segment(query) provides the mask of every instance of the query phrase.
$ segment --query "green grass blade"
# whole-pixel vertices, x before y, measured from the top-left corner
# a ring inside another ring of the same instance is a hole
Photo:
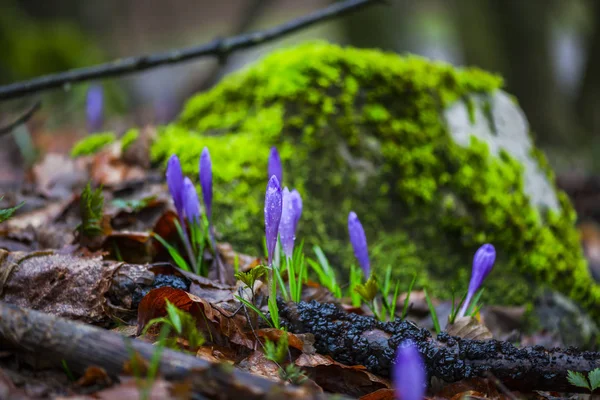
[[[191,272],[191,270],[184,258],[180,254],[177,249],[168,243],[159,235],[154,232],[153,231],[152,236],[162,244],[167,250],[169,254],[179,268],[186,270]]]
[[[410,303],[409,301],[417,276],[415,272],[412,279],[407,292],[407,295],[404,302],[401,317],[401,319],[405,319],[407,315]]]
[[[251,309],[258,314],[260,318],[261,318],[273,328],[274,328],[274,326],[272,322],[268,319],[264,313],[253,304],[247,300],[237,295],[234,295],[234,297],[244,304],[246,306]]]
[[[438,335],[441,331],[441,330],[436,310],[426,289],[424,289],[424,291],[426,299],[431,315],[435,330]]]

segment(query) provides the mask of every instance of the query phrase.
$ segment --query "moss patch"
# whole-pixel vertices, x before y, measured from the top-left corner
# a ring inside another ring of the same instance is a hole
[[[491,241],[499,251],[497,265],[489,279],[487,300],[502,304],[519,304],[530,300],[537,290],[546,284],[574,298],[596,317],[600,316],[600,292],[589,276],[573,224],[576,216],[565,195],[559,193],[561,212],[548,212],[534,208],[524,193],[522,166],[506,153],[491,157],[486,144],[473,139],[468,148],[454,144],[441,117],[442,109],[475,93],[490,93],[502,86],[502,78],[477,69],[460,69],[414,56],[401,57],[376,51],[343,48],[319,41],[274,53],[248,69],[229,76],[211,91],[191,97],[178,121],[162,130],[152,149],[153,160],[164,162],[173,153],[179,154],[185,174],[197,177],[199,152],[208,145],[213,162],[215,191],[214,218],[222,239],[232,242],[242,250],[260,254],[263,231],[262,212],[269,147],[277,144],[284,164],[283,184],[298,189],[304,198],[304,211],[298,236],[313,244],[319,244],[342,269],[352,262],[352,253],[347,242],[346,221],[349,210],[356,211],[367,231],[373,265],[377,269],[392,263],[396,276],[408,278],[417,271],[420,286],[429,285],[436,296],[449,297],[453,287],[463,290],[468,284],[472,255],[480,244]],[[535,155],[546,165],[541,152]]]
[[[90,135],[84,139],[78,142],[73,148],[71,152],[71,157],[77,157],[85,155],[89,155],[93,154],[97,152],[107,145],[113,143],[116,139],[115,133],[110,132],[104,132]]]

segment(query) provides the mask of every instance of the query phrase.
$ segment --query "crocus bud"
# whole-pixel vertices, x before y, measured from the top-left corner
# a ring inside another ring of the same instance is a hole
[[[205,212],[210,224],[212,215],[212,198],[213,194],[212,183],[212,164],[208,148],[204,147],[200,157],[199,174],[201,188],[204,202]]]
[[[494,246],[491,244],[483,244],[476,252],[473,259],[472,272],[467,294],[464,302],[457,316],[462,317],[464,316],[473,297],[480,287],[485,279],[492,270],[496,257],[496,252]]]
[[[88,89],[86,101],[86,114],[88,129],[89,132],[94,132],[98,131],[102,128],[103,118],[103,91],[102,86],[98,85],[93,85]]]
[[[274,252],[277,241],[278,231],[282,213],[282,190],[279,184],[277,177],[273,175],[270,179],[267,186],[265,197],[264,213],[265,223],[265,232],[269,264],[272,264]]]
[[[279,232],[281,240],[281,244],[284,252],[287,258],[291,258],[293,253],[296,229],[302,212],[302,201],[299,193],[294,189],[291,193],[286,186],[282,193],[282,214],[279,228]]]
[[[183,193],[183,207],[186,218],[190,224],[194,223],[199,225],[200,219],[200,213],[199,202],[196,189],[194,185],[191,180],[187,177],[184,178]]]
[[[172,155],[168,161],[166,172],[166,178],[168,187],[176,209],[178,215],[181,221],[183,221],[184,214],[183,203],[183,191],[184,181],[181,166],[178,158],[176,155]]]
[[[269,180],[274,174],[277,178],[280,185],[282,184],[282,166],[280,156],[278,152],[276,147],[272,147],[270,153],[268,161],[268,172]]]
[[[392,372],[392,377],[396,398],[400,400],[422,400],[424,396],[426,387],[426,372],[422,358],[412,341],[409,339],[402,343],[398,348],[396,352],[395,361]]]
[[[366,277],[369,277],[370,273],[370,266],[366,236],[363,227],[355,212],[351,211],[348,217],[348,229],[351,243],[356,257],[363,272]]]

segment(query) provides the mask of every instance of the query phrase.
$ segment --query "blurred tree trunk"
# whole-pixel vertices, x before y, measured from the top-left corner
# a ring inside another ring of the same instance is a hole
[[[590,39],[587,49],[587,60],[580,86],[580,90],[576,102],[576,110],[584,126],[588,131],[593,133],[595,140],[598,141],[600,132],[600,1],[594,0],[587,2],[590,9],[594,16],[594,32]]]
[[[581,144],[584,139],[583,131],[578,125],[569,100],[561,91],[557,83],[551,55],[550,28],[550,15],[554,2],[547,0],[455,0],[453,3],[459,31],[467,64],[479,66],[489,70],[496,71],[505,77],[508,91],[516,95],[527,116],[538,143],[543,146],[560,146]]]
[[[410,34],[410,23],[415,3],[409,0],[395,0],[380,5],[368,8],[344,18],[343,25],[347,42],[355,47],[364,48],[377,48],[386,51],[392,51],[401,52],[410,51],[410,44],[408,38]]]

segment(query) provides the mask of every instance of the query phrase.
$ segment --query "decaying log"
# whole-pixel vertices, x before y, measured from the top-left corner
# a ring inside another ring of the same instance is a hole
[[[585,390],[570,385],[566,378],[568,370],[586,372],[600,367],[600,353],[579,351],[573,348],[548,350],[541,346],[518,348],[509,343],[495,340],[480,341],[457,338],[443,332],[435,338],[427,331],[407,321],[399,321],[383,323],[373,318],[345,312],[333,304],[323,304],[316,302],[286,303],[279,301],[281,324],[294,333],[312,333],[315,337],[315,348],[319,353],[331,355],[335,360],[350,365],[363,365],[371,372],[389,377],[396,349],[405,339],[412,339],[423,356],[429,377],[435,376],[447,382],[453,382],[467,378],[484,377],[489,371],[511,389],[524,391],[541,390],[575,392]]]
[[[104,368],[110,376],[115,376],[121,373],[124,365],[130,358],[126,341],[129,340],[130,345],[143,359],[150,360],[156,348],[151,344],[139,340],[126,338],[116,333],[84,324],[71,321],[36,311],[21,308],[0,301],[0,349],[6,346],[15,346],[34,353],[45,359],[65,360],[71,370],[83,372],[88,366],[98,366]],[[313,391],[309,388],[281,384],[234,368],[212,363],[186,354],[168,349],[163,349],[159,370],[166,379],[178,380],[188,378],[192,379],[194,392],[216,399],[233,398],[265,399],[274,398],[319,399],[328,396]]]

